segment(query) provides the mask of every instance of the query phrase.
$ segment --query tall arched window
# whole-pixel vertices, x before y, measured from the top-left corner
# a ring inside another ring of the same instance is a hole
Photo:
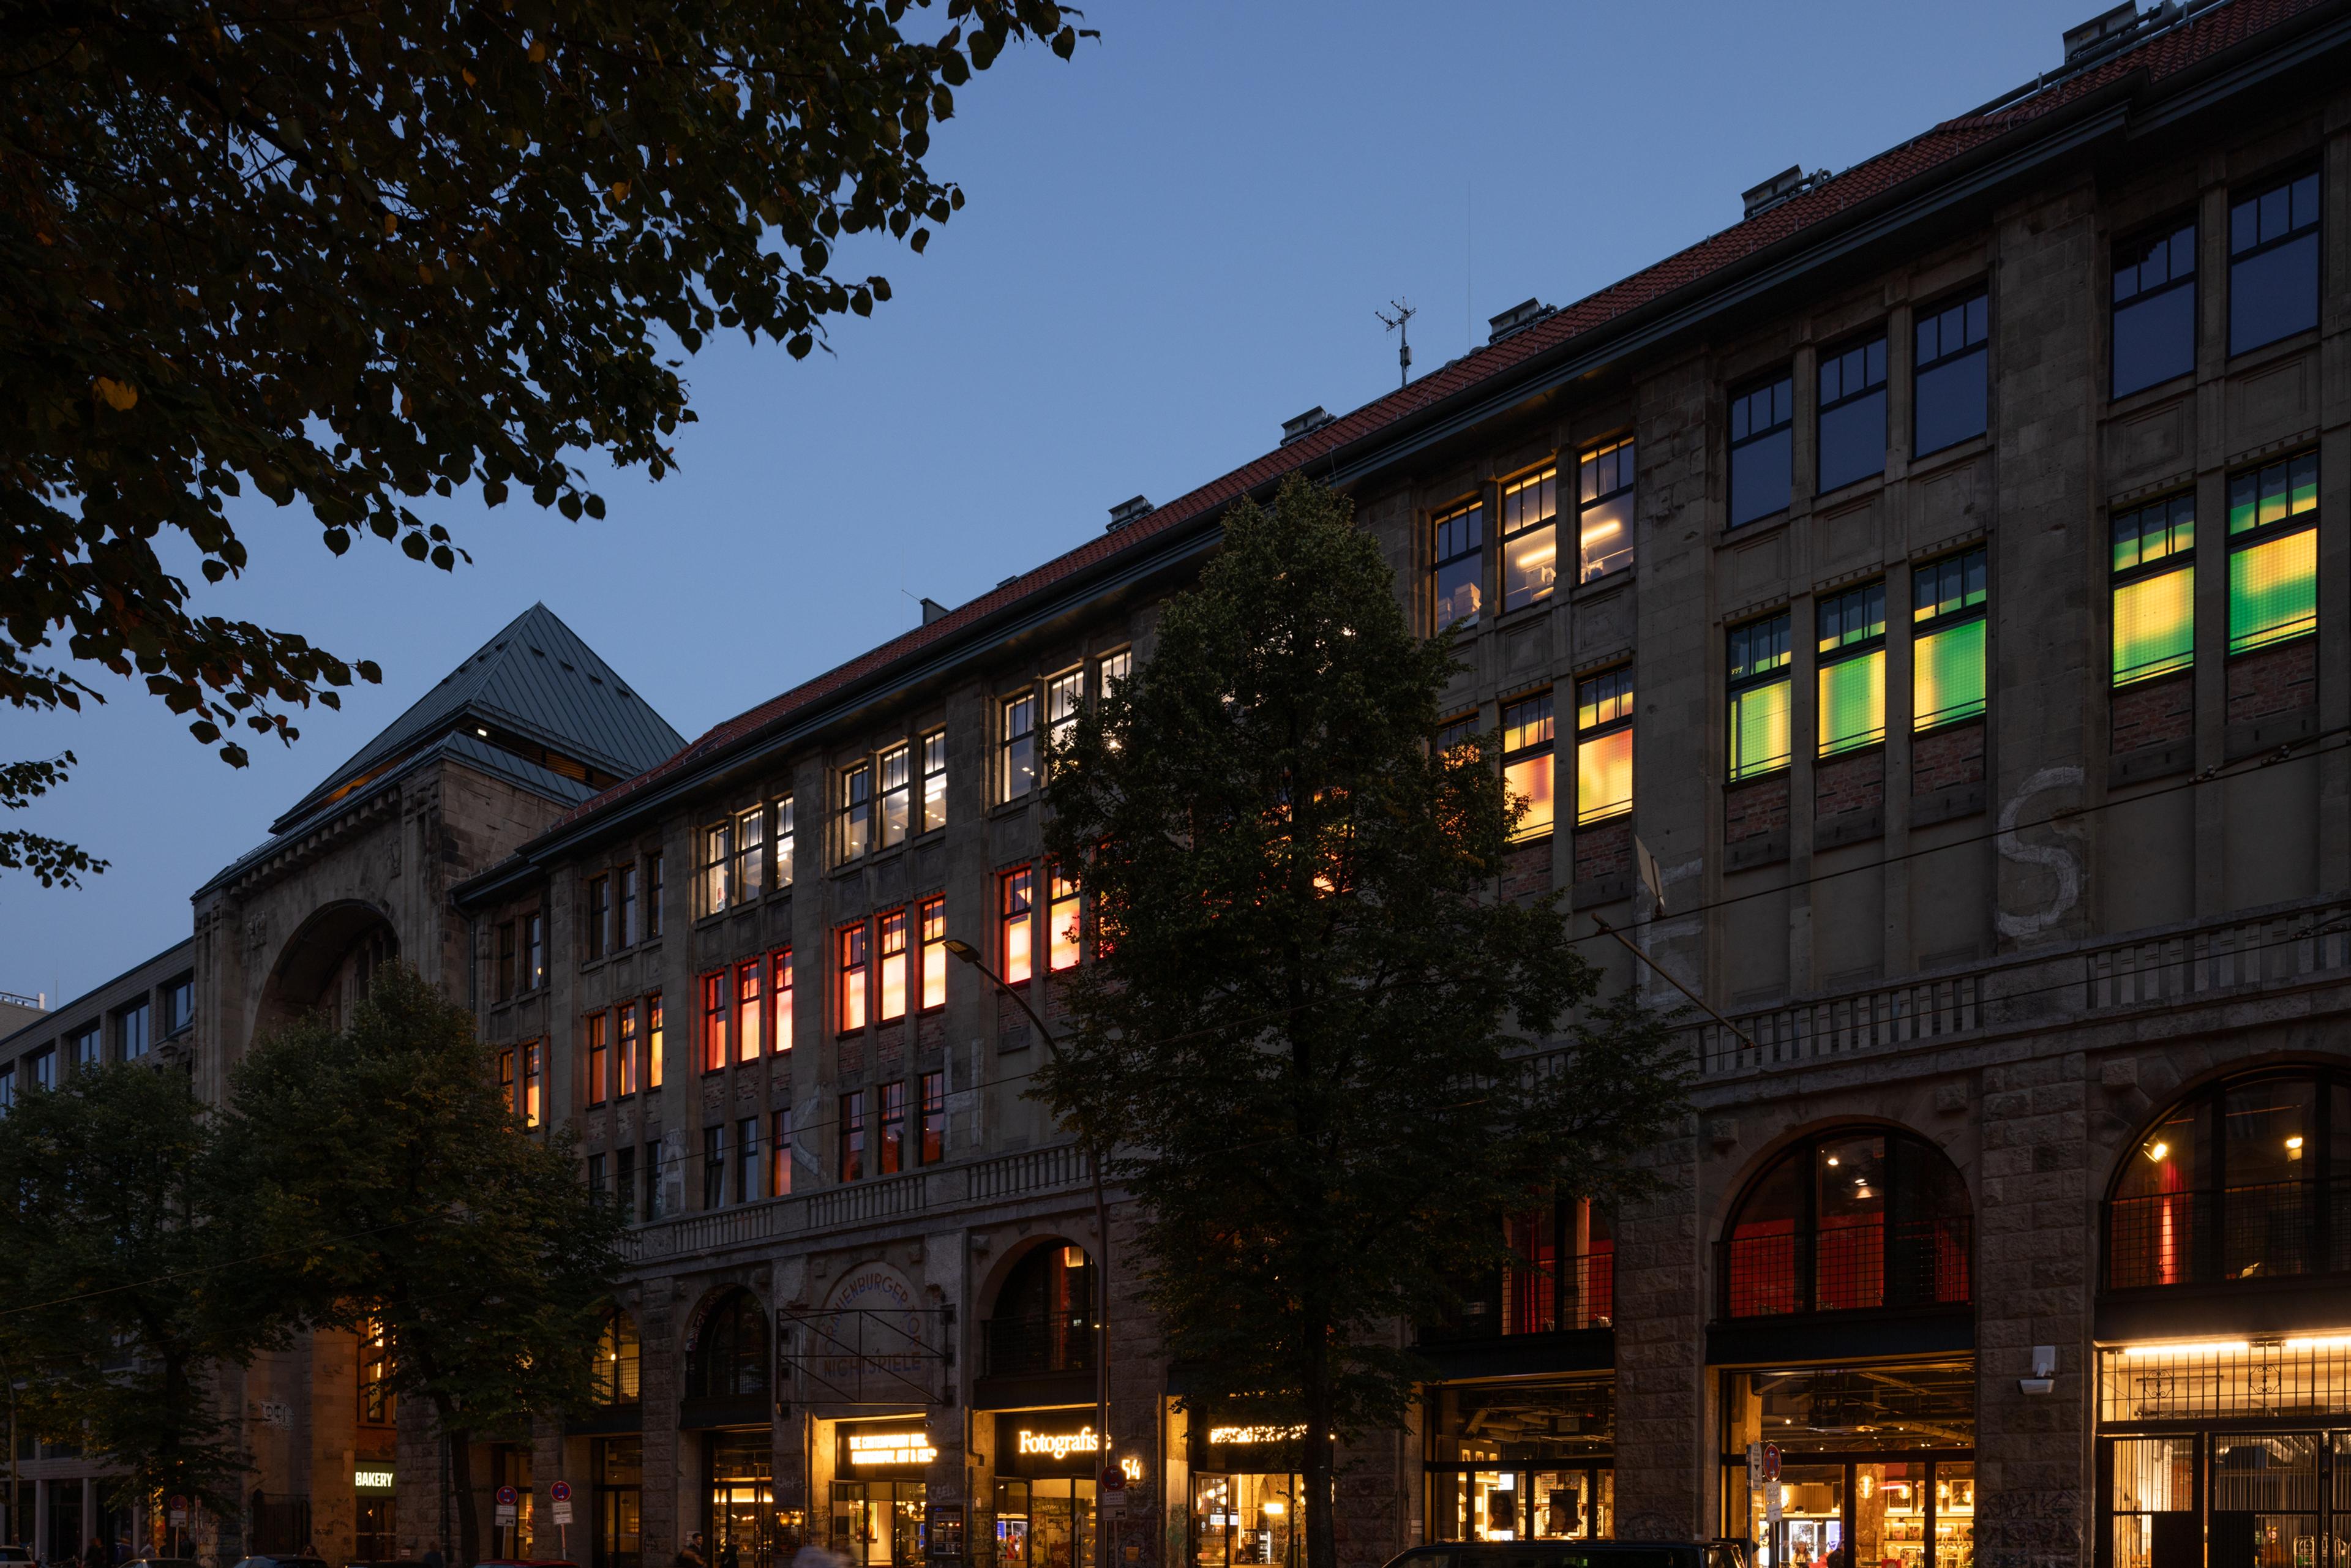
[[[737,1289],[713,1305],[701,1326],[695,1348],[692,1366],[694,1397],[720,1398],[766,1395],[768,1390],[768,1338],[764,1311],[749,1291]]]
[[[1802,1141],[1785,1152],[1751,1182],[1734,1210],[1719,1254],[1719,1309],[1725,1318],[1965,1304],[1971,1301],[1971,1210],[1963,1179],[1938,1148],[1913,1135],[1878,1126],[1840,1129]]]
[[[2223,1080],[2179,1102],[2155,1118],[2124,1158],[2106,1203],[2105,1283],[2112,1290],[2257,1281],[2351,1270],[2351,1076],[2307,1069],[2262,1071]]]
[[[1033,1248],[1014,1267],[998,1291],[993,1312],[984,1325],[985,1375],[1002,1376],[1083,1370],[1092,1368],[1096,1282],[1093,1263],[1082,1249],[1070,1242],[1050,1242]]]
[[[638,1331],[630,1314],[617,1307],[607,1312],[594,1354],[591,1374],[594,1401],[602,1406],[632,1405],[639,1402],[641,1354]]]

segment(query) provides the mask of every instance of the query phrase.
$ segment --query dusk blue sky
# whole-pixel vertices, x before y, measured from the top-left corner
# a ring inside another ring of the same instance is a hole
[[[1019,52],[962,90],[931,162],[970,199],[924,255],[852,256],[892,279],[894,301],[832,329],[833,354],[795,363],[778,346],[716,339],[687,369],[700,421],[677,443],[682,470],[655,485],[636,472],[600,478],[609,518],[573,525],[524,504],[489,512],[469,495],[431,508],[475,555],[451,577],[380,547],[330,558],[308,517],[260,506],[238,516],[256,565],[240,582],[197,594],[199,610],[247,615],[381,664],[385,682],[307,717],[291,750],[264,743],[246,770],[226,768],[151,697],[108,677],[104,709],[35,719],[9,714],[9,758],[75,749],[83,766],[65,793],[8,822],[74,839],[113,864],[77,893],[0,878],[0,989],[76,996],[189,933],[191,892],[265,835],[266,824],[525,606],[543,599],[688,737],[915,623],[919,594],[955,605],[1099,532],[1110,506],[1138,492],[1166,501],[1274,445],[1281,421],[1318,403],[1343,413],[1395,385],[1395,343],[1372,313],[1407,296],[1417,371],[1430,371],[1484,334],[1484,318],[1531,296],[1563,305],[1739,219],[1740,190],[1792,163],[1840,170],[2057,65],[2060,31],[2095,11],[2095,1],[1823,5],[1227,4],[1094,0],[1075,61]]]

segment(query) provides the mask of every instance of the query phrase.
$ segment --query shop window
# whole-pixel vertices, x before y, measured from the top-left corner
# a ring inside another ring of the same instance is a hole
[[[1885,736],[1885,593],[1883,581],[1822,597],[1816,604],[1818,751],[1823,758],[1881,743]]]
[[[2245,1284],[2351,1272],[2351,1076],[2309,1071],[2264,1073],[2226,1080],[2177,1104],[2152,1121],[2124,1159],[2105,1203],[2105,1285],[2114,1290],[2204,1284]]]
[[[946,1004],[947,965],[943,895],[923,900],[918,910],[920,953],[920,1008],[925,1011],[942,1007]]]
[[[1579,581],[1589,582],[1634,564],[1635,533],[1635,497],[1636,450],[1635,439],[1628,437],[1583,454],[1579,462]]]
[[[748,1290],[731,1290],[709,1309],[693,1337],[689,1385],[692,1397],[713,1399],[765,1396],[769,1388],[768,1336],[764,1310]]]
[[[1791,499],[1792,465],[1792,378],[1783,375],[1732,395],[1729,423],[1729,497],[1728,524],[1732,529],[1787,511]]]
[[[1788,767],[1792,745],[1791,615],[1785,612],[1731,628],[1728,634],[1728,772],[1732,783],[1760,777]]]
[[[841,1094],[839,1101],[838,1135],[838,1179],[844,1183],[862,1180],[865,1174],[865,1093],[862,1090]]]
[[[935,730],[923,737],[920,741],[921,781],[921,814],[918,831],[926,833],[946,825],[947,747],[945,730]]]
[[[637,1327],[632,1317],[621,1308],[608,1310],[601,1327],[592,1366],[592,1399],[595,1404],[609,1406],[638,1404],[640,1396],[641,1347]]]
[[[1633,763],[1634,686],[1630,665],[1579,680],[1576,684],[1577,825],[1584,826],[1630,812],[1633,801]]]
[[[1000,706],[1001,724],[1000,759],[998,786],[1002,799],[1008,801],[1026,796],[1037,783],[1037,704],[1034,693],[1025,693],[1003,699]]]
[[[698,913],[705,916],[722,913],[732,906],[729,875],[733,865],[733,823],[729,821],[705,828],[701,835],[701,856],[696,876]]]
[[[1983,546],[1913,569],[1913,729],[1921,732],[1983,716],[1986,706],[1987,561]]]
[[[1482,504],[1474,502],[1436,517],[1432,523],[1432,632],[1441,632],[1453,625],[1475,626],[1482,601],[1482,554],[1483,519]]]
[[[584,1062],[583,1072],[585,1103],[591,1107],[602,1105],[607,1098],[610,1059],[609,1040],[609,1016],[601,1011],[589,1015],[585,1021]]]
[[[2314,450],[2231,476],[2229,483],[2230,653],[2246,653],[2315,632],[2318,458]]]
[[[1433,1385],[1427,1402],[1425,1471],[1427,1484],[1428,1533],[1437,1541],[1604,1540],[1614,1537],[1614,1379],[1607,1374],[1529,1381]]]
[[[397,1396],[392,1387],[393,1360],[389,1331],[380,1318],[362,1318],[357,1332],[357,1352],[360,1422],[367,1425],[390,1426],[396,1424]]]
[[[757,957],[736,966],[735,1019],[737,1059],[745,1063],[758,1061],[761,1051],[762,1021],[764,1015],[762,977],[765,963]]]
[[[866,1026],[870,996],[870,982],[868,971],[870,936],[868,925],[862,922],[835,933],[836,1030],[841,1033],[854,1032]]]
[[[1502,486],[1499,524],[1504,613],[1549,599],[1554,589],[1557,576],[1556,545],[1557,468],[1546,468]]]
[[[879,949],[877,997],[878,1019],[885,1023],[904,1018],[908,1003],[908,918],[906,910],[902,908],[883,913],[878,919]]]
[[[983,1376],[1017,1376],[1090,1369],[1092,1365],[1096,1280],[1092,1261],[1082,1249],[1067,1241],[1050,1241],[1033,1248],[1020,1258],[998,1291],[991,1315],[982,1323]]]
[[[1007,985],[1025,984],[1033,973],[1034,868],[1024,866],[1004,873],[999,877],[1000,975]]]
[[[1967,1305],[1971,1300],[1971,1208],[1962,1179],[1938,1148],[1911,1135],[1881,1128],[1858,1128],[1807,1139],[1784,1153],[1747,1187],[1718,1247],[1718,1312],[1727,1319],[1880,1309]]]
[[[1544,692],[1501,705],[1501,746],[1504,785],[1510,802],[1525,805],[1513,831],[1513,837],[1531,840],[1552,832],[1554,823],[1553,755],[1555,723],[1552,693]]]
[[[1988,295],[1982,290],[1917,315],[1915,328],[1913,456],[1928,455],[1984,434],[1988,427]]]
[[[861,763],[842,770],[840,780],[838,849],[842,861],[852,860],[863,855],[872,844],[873,821],[872,773],[871,764]]]
[[[2117,687],[2188,668],[2194,663],[2194,497],[2183,494],[2115,515],[2111,521],[2112,682]]]
[[[878,760],[880,800],[878,847],[887,849],[904,842],[908,834],[913,801],[912,756],[909,747],[902,745],[883,752]]]
[[[2279,183],[2231,204],[2230,352],[2236,355],[2317,325],[2320,290],[2320,183],[2316,172]]]
[[[1886,340],[1882,335],[1835,353],[1823,355],[1819,363],[1816,466],[1818,493],[1824,494],[1884,472],[1886,445]]]
[[[2191,222],[2118,246],[2113,263],[2111,327],[2111,396],[2119,398],[2192,371],[2196,344],[2196,225]]]
[[[701,977],[701,1030],[702,1033],[701,1069],[705,1072],[721,1071],[729,1061],[731,1040],[729,1026],[729,991],[727,972],[722,970]]]
[[[796,871],[796,845],[795,804],[792,797],[784,797],[774,805],[775,821],[774,843],[775,885],[779,892],[794,885]]]
[[[778,1054],[788,1053],[794,1048],[796,990],[791,948],[787,947],[771,955],[769,962],[774,1023],[772,1051]]]

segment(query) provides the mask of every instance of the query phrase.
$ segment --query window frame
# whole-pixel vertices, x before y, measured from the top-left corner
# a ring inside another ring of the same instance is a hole
[[[76,1071],[101,1068],[106,1062],[105,1020],[100,1018],[66,1033],[60,1057],[61,1065]]]
[[[2228,622],[2226,653],[2233,659],[2316,634],[2320,573],[2317,548],[2319,488],[2323,476],[2319,447],[2314,445],[2232,470],[2227,476]],[[2240,562],[2307,535],[2309,608],[2304,616],[2255,632],[2239,632]],[[2284,486],[2282,492],[2287,509],[2277,518],[2264,520],[2260,514],[2269,493],[2260,486],[2273,473],[2282,470]],[[2240,495],[2249,486],[2255,516],[2244,528],[2239,528]],[[2298,478],[2307,465],[2310,500],[2307,506],[2294,506]]]
[[[637,1222],[639,1207],[637,1198],[638,1171],[637,1145],[632,1143],[617,1145],[613,1152],[613,1194],[618,1219],[624,1227]]]
[[[611,1063],[610,1023],[607,1012],[601,1009],[589,1013],[583,1019],[584,1033],[582,1048],[583,1059],[582,1081],[585,1104],[590,1108],[602,1107],[611,1096],[608,1089]]]
[[[903,1020],[910,1009],[908,986],[910,956],[909,909],[904,905],[877,913],[875,918],[873,1011],[874,1021],[885,1024]],[[895,1012],[891,1011],[893,984],[895,988]]]
[[[632,862],[615,868],[613,873],[614,949],[622,952],[634,946],[640,939],[640,913],[638,898],[638,868]]]
[[[735,1172],[735,1202],[738,1205],[758,1201],[765,1196],[760,1190],[760,1179],[763,1175],[760,1146],[761,1117],[756,1114],[737,1118],[734,1157]]]
[[[543,911],[535,910],[522,916],[523,971],[524,988],[527,993],[535,993],[545,988],[548,977],[545,935],[545,915]]]
[[[1815,761],[1855,754],[1885,744],[1887,727],[1886,581],[1881,578],[1815,596]],[[1864,728],[1833,739],[1831,730],[1831,685],[1848,665],[1874,664],[1877,722],[1874,729]],[[1853,611],[1863,615],[1858,634],[1841,622]],[[1834,633],[1828,628],[1833,614],[1841,623]],[[1875,622],[1866,619],[1874,611]]]
[[[701,1071],[705,1075],[724,1071],[732,1060],[733,1035],[729,1024],[732,986],[731,965],[698,976],[701,1006],[699,1021]]]
[[[994,709],[998,727],[996,782],[999,803],[1008,804],[1027,799],[1036,789],[1040,779],[1039,722],[1041,703],[1034,685],[997,697]]]
[[[770,952],[768,960],[769,970],[768,995],[773,1021],[770,1032],[770,1055],[788,1056],[793,1049],[796,1037],[796,979],[793,964],[793,948],[789,946]]]
[[[1036,972],[1036,946],[1034,929],[1037,907],[1035,869],[1032,863],[1001,869],[998,873],[997,922],[998,929],[998,974],[1008,988],[1028,986]]]
[[[876,1085],[874,1161],[876,1176],[887,1176],[904,1173],[906,1167],[907,1096],[905,1081],[898,1080]]]
[[[2195,488],[2191,487],[2144,499],[2118,512],[2109,507],[2106,533],[2107,588],[2109,634],[2108,688],[2116,691],[2194,668],[2197,652],[2195,595],[2197,570],[2196,536],[2199,523]],[[2147,581],[2182,572],[2187,576],[2181,590],[2187,610],[2188,646],[2184,652],[2167,655],[2163,663],[2137,664],[2127,673],[2117,667],[2123,625],[2122,609],[2126,591]],[[2142,526],[2134,530],[2135,560],[2128,566],[2116,566],[2120,531],[2126,521],[2142,518],[2159,507],[2166,510],[2164,553],[2149,560],[2143,552],[2147,530]],[[2172,539],[2183,519],[2170,514],[2183,500],[2187,505],[2188,544],[2180,545]]]
[[[765,958],[757,956],[732,964],[734,1062],[744,1065],[759,1060],[765,1045],[761,1025],[766,1007]]]
[[[520,1049],[523,1054],[522,1090],[522,1114],[526,1129],[536,1129],[541,1125],[545,1117],[544,1092],[546,1058],[544,1039],[535,1039],[522,1043]]]
[[[2325,184],[2322,169],[2304,166],[2289,172],[2272,173],[2254,183],[2253,194],[2239,200],[2232,186],[2228,202],[2229,287],[2228,354],[2231,360],[2321,326],[2325,297],[2326,256],[2324,239]],[[2239,342],[2239,305],[2246,293],[2241,287],[2241,269],[2307,239],[2314,253],[2310,321],[2256,341]],[[2282,192],[2286,193],[2289,228],[2269,240],[2259,237],[2260,205],[2267,197]],[[2255,238],[2241,249],[2238,240],[2238,214],[2249,207],[2254,209]],[[2316,210],[2306,224],[2294,225],[2293,213],[2305,182]]]
[[[705,1125],[703,1144],[703,1212],[709,1212],[726,1207],[727,1165],[726,1121]]]
[[[1792,697],[1794,664],[1792,608],[1783,608],[1725,626],[1727,750],[1726,784],[1737,785],[1786,772],[1793,766]],[[1783,729],[1782,748],[1777,758],[1740,763],[1739,739],[1745,700],[1778,685],[1787,689],[1779,720]],[[1764,651],[1768,663],[1758,663],[1752,635],[1776,626],[1779,644],[1777,652]],[[1748,655],[1744,674],[1738,653],[1742,637],[1747,639]]]
[[[921,815],[916,837],[943,829],[948,823],[946,793],[948,765],[946,728],[940,727],[921,734],[915,742],[921,775],[915,805]]]
[[[656,939],[664,936],[664,854],[657,851],[647,855],[647,903],[645,912],[645,933],[647,940]]]
[[[918,901],[915,907],[915,938],[918,947],[919,1012],[936,1012],[946,1006],[948,967],[946,943],[945,895],[934,894]]]
[[[174,1039],[193,1027],[194,1017],[194,982],[192,976],[170,982],[162,989],[163,1001],[162,1039],[167,1040]]]
[[[769,1132],[768,1148],[768,1191],[770,1197],[789,1197],[791,1191],[793,1137],[790,1108],[774,1108],[769,1113]]]
[[[2119,400],[2194,373],[2198,356],[2200,255],[2200,219],[2191,212],[2184,220],[2174,218],[2147,225],[2130,239],[2116,245],[2111,251],[2108,296],[2108,401]],[[2125,312],[2154,303],[2183,289],[2188,291],[2187,364],[2181,370],[2125,388],[2120,383],[2119,348],[2124,338],[2120,321]],[[2136,277],[2148,263],[2158,241],[2165,252],[2166,277],[2152,285],[2140,283]],[[2126,267],[2135,278],[2128,298],[2118,297],[2126,253],[2136,256]],[[2187,235],[2188,269],[2182,274],[2172,267],[2181,235]]]
[[[699,916],[709,918],[725,913],[733,906],[731,874],[734,859],[734,817],[730,811],[715,823],[705,824],[698,831],[696,893]]]
[[[914,1102],[914,1124],[910,1145],[918,1166],[940,1163],[946,1155],[946,1103],[945,1070],[934,1070],[918,1073]]]
[[[1631,737],[1635,727],[1637,686],[1634,684],[1634,666],[1629,661],[1578,677],[1574,680],[1576,779],[1575,826],[1580,829],[1630,816],[1634,810]],[[1588,808],[1584,801],[1586,747],[1612,741],[1619,735],[1626,737],[1625,747],[1627,786],[1622,800]],[[1622,689],[1592,692],[1593,702],[1587,703],[1587,688],[1598,688],[1602,683],[1622,680]],[[1588,725],[1584,717],[1588,708],[1595,716]],[[1620,705],[1603,714],[1601,705]]]
[[[1911,372],[1912,456],[1914,460],[1948,451],[1967,442],[1987,436],[1990,431],[1989,319],[1990,292],[1988,280],[1980,280],[1966,287],[1946,295],[1929,306],[1914,309],[1911,321],[1912,357]],[[1925,394],[1927,377],[1955,366],[1970,358],[1980,358],[1984,368],[1981,382],[1981,419],[1976,428],[1931,446],[1925,445],[1921,423],[1927,402]],[[1960,316],[1961,346],[1955,350],[1942,345],[1939,328],[1943,319],[1956,312]],[[1930,359],[1920,352],[1920,335],[1930,320],[1938,329],[1938,353]],[[1973,309],[1980,306],[1981,336],[1970,340],[1966,335],[1977,329]]]
[[[1824,348],[1816,355],[1814,417],[1815,497],[1823,497],[1874,478],[1883,478],[1891,452],[1890,407],[1890,339],[1882,324],[1870,335],[1857,336],[1832,348]],[[1830,418],[1874,398],[1879,402],[1879,436],[1877,466],[1857,471],[1832,484],[1824,465],[1828,455],[1827,428]],[[1859,392],[1847,389],[1844,379],[1848,361],[1858,355],[1863,379]],[[1833,364],[1836,370],[1839,390],[1834,398],[1827,393],[1827,378]],[[1871,365],[1868,358],[1873,348],[1877,350],[1878,364]]]
[[[603,959],[611,949],[607,924],[611,915],[611,887],[609,873],[601,873],[587,879],[583,898],[583,932],[587,960],[592,962]]]
[[[663,992],[657,989],[646,994],[645,1055],[645,1088],[648,1092],[662,1088],[664,1078],[664,1018]]]
[[[1576,519],[1578,559],[1577,580],[1580,587],[1633,569],[1636,564],[1638,442],[1636,434],[1628,432],[1619,437],[1588,446],[1579,453],[1577,462]],[[1622,499],[1624,539],[1620,560],[1593,567],[1588,516]],[[1614,459],[1611,469],[1620,481],[1613,489],[1599,490],[1603,460]]]
[[[913,755],[910,743],[901,742],[882,749],[874,759],[877,806],[874,836],[876,852],[899,848],[912,836],[913,783]]]
[[[872,1020],[871,970],[872,942],[870,920],[862,919],[836,928],[833,938],[835,1034],[847,1035],[862,1031]]]
[[[1496,543],[1501,560],[1502,582],[1499,614],[1504,615],[1546,602],[1555,596],[1559,581],[1558,530],[1559,517],[1559,463],[1553,459],[1499,485]],[[1513,586],[1513,546],[1539,550],[1541,538],[1549,538],[1551,549],[1551,576],[1538,587],[1528,591]],[[1512,522],[1514,501],[1518,502],[1516,522]]]
[[[764,803],[734,813],[733,862],[729,873],[730,907],[739,908],[762,897],[768,850],[766,842],[767,814]]]
[[[1555,688],[1544,687],[1502,700],[1499,704],[1500,761],[1506,791],[1511,788],[1512,771],[1541,760],[1546,767],[1545,799],[1539,802],[1531,792],[1519,791],[1531,806],[1510,835],[1512,843],[1530,842],[1555,832],[1558,825],[1557,782],[1557,722]],[[1535,741],[1522,738],[1516,747],[1510,745],[1513,714],[1523,714],[1539,705],[1544,709],[1540,717],[1521,718],[1516,727],[1522,732],[1540,728],[1542,737]],[[1545,813],[1537,818],[1537,808]]]
[[[1047,862],[1045,911],[1047,973],[1066,973],[1079,967],[1086,956],[1082,888],[1076,878],[1069,874],[1058,862]],[[1071,924],[1066,928],[1061,924],[1065,912]]]
[[[1912,678],[1911,734],[1927,734],[1986,717],[1990,693],[1989,544],[1980,541],[1911,567],[1913,613],[1910,624]],[[1928,712],[1923,706],[1921,683],[1930,666],[1926,652],[1943,637],[1962,637],[1970,625],[1981,626],[1977,643],[1979,695],[1968,704],[1951,705]],[[1947,566],[1959,575],[1959,599],[1946,610],[1939,581]],[[1932,573],[1936,587],[1934,601],[1922,605],[1918,597]],[[1970,568],[1980,587],[1969,588]]]
[[[770,836],[771,859],[774,870],[774,890],[778,893],[789,892],[795,883],[797,866],[797,845],[795,797],[787,793],[770,803],[774,820]]]
[[[866,1120],[865,1092],[861,1089],[840,1093],[837,1129],[837,1180],[844,1185],[864,1179]]]
[[[1789,514],[1793,506],[1793,430],[1796,403],[1792,366],[1784,366],[1774,371],[1733,385],[1728,395],[1726,424],[1726,533]],[[1740,455],[1784,434],[1786,441],[1786,470],[1782,477],[1782,496],[1778,505],[1743,517],[1738,515]],[[1755,402],[1760,396],[1773,423],[1760,427],[1754,423]],[[1787,411],[1781,413],[1778,400],[1784,392]],[[1745,434],[1740,434],[1742,418],[1746,423]]]
[[[1430,632],[1433,636],[1457,625],[1467,631],[1479,626],[1485,609],[1486,593],[1483,559],[1485,548],[1484,496],[1478,495],[1433,511],[1428,523],[1429,557]],[[1469,581],[1475,605],[1468,614],[1447,621],[1438,620],[1444,601],[1437,590],[1447,569],[1465,561],[1476,562]],[[1468,540],[1447,554],[1446,529],[1453,525],[1460,524]]]
[[[838,775],[836,818],[836,853],[842,864],[861,858],[872,850],[875,805],[872,790],[875,779],[871,756],[843,766]]]
[[[1044,747],[1039,758],[1040,776],[1050,770],[1051,756],[1067,747],[1083,713],[1086,700],[1085,667],[1082,664],[1045,676],[1043,687]]]
[[[634,998],[616,1003],[614,1030],[614,1100],[619,1101],[635,1097],[642,1081],[642,1059],[643,1042],[639,1029],[639,1003]]]

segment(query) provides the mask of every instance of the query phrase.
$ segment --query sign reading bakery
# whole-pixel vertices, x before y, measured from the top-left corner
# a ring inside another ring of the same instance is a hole
[[[1063,1476],[1092,1477],[1102,1469],[1102,1443],[1093,1421],[1094,1410],[1089,1409],[1000,1412],[996,1415],[996,1469],[998,1474],[1032,1477]]]
[[[922,1479],[937,1452],[924,1424],[918,1423],[843,1423],[838,1427],[837,1472],[841,1479],[872,1478]]]

